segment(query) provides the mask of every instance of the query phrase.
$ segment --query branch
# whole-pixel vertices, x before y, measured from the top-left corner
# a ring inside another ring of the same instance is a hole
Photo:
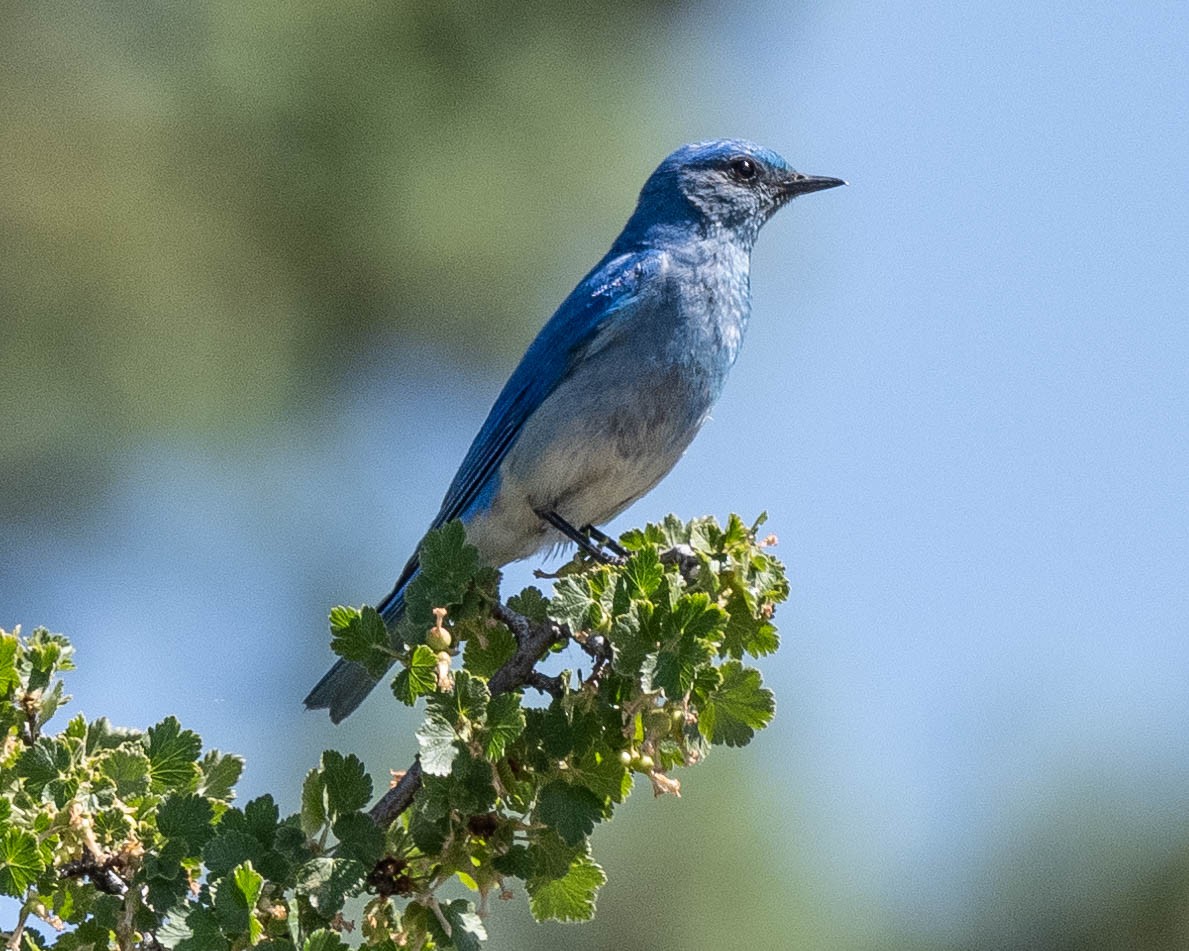
[[[21,941],[30,911],[27,903],[22,903],[16,925],[5,943],[5,948],[9,951],[17,951],[21,945]]]
[[[537,671],[534,667],[552,645],[570,638],[570,632],[563,626],[551,621],[535,622],[497,601],[492,608],[492,616],[509,628],[518,642],[518,648],[514,656],[491,677],[488,686],[492,696],[513,691],[527,685],[556,696],[556,681]],[[396,784],[373,806],[368,815],[384,829],[411,805],[422,783],[422,773],[419,761],[415,761]],[[662,563],[675,564],[688,582],[693,580],[698,570],[698,561],[689,545],[677,545],[659,554]],[[602,637],[588,639],[580,637],[574,640],[596,663],[596,672],[600,671],[609,658],[608,646]]]
[[[534,622],[498,602],[492,608],[492,615],[510,629],[518,642],[517,652],[489,679],[488,687],[492,696],[513,691],[525,685],[539,686],[544,690],[547,679],[535,670],[535,666],[554,644],[564,641],[570,636],[567,629],[551,621]],[[422,773],[419,761],[415,761],[396,784],[373,806],[368,815],[384,829],[410,806],[422,783]]]

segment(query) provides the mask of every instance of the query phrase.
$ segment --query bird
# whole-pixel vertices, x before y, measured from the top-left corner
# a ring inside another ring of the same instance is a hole
[[[843,179],[797,173],[778,153],[743,139],[718,139],[684,145],[668,155],[645,181],[633,213],[607,253],[570,293],[534,339],[497,398],[449,486],[431,530],[457,518],[485,563],[498,567],[568,541],[583,543],[602,525],[647,493],[672,469],[708,417],[738,353],[750,315],[750,255],[760,229],[776,211],[800,195],[847,184]],[[304,699],[308,709],[326,709],[336,724],[353,712],[377,682],[362,665],[340,659]],[[420,569],[414,552],[389,594],[375,607],[390,629],[404,615],[404,590]]]

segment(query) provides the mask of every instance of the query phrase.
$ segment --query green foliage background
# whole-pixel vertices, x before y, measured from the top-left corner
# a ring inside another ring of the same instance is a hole
[[[234,435],[283,414],[318,407],[310,398],[381,334],[395,348],[426,342],[511,360],[581,265],[567,273],[567,248],[582,262],[597,254],[624,214],[622,182],[640,179],[652,157],[638,133],[663,140],[663,125],[639,96],[648,79],[650,42],[674,8],[665,2],[590,4],[358,3],[245,4],[227,1],[185,4],[6,5],[0,39],[0,127],[5,171],[0,176],[0,304],[5,342],[0,351],[0,402],[8,411],[3,447],[26,460],[97,457],[114,432],[125,440],[181,428],[203,435]],[[0,491],[0,504],[23,507],[55,500],[49,487],[28,486],[28,494]],[[555,227],[562,208],[589,228]],[[608,149],[604,143],[630,137],[632,148]],[[599,199],[606,190],[618,196],[614,206]]]

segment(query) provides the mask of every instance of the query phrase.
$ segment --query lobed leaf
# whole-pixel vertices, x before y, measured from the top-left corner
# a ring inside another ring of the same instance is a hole
[[[598,889],[605,883],[606,877],[601,867],[584,851],[575,856],[566,871],[560,877],[533,877],[527,880],[526,887],[530,897],[530,908],[535,920],[581,921],[593,918]]]
[[[381,678],[393,663],[393,652],[392,639],[384,622],[374,607],[366,605],[361,608],[337,606],[330,611],[331,647],[338,656],[361,665],[376,679]]]
[[[566,844],[572,846],[580,845],[604,816],[603,801],[585,786],[554,779],[541,788],[535,813],[538,820],[552,827]]]
[[[434,651],[424,644],[418,644],[411,651],[407,665],[397,675],[393,681],[392,688],[395,697],[403,703],[412,707],[418,697],[435,692],[437,685],[437,659]]]
[[[754,735],[755,731],[767,725],[775,713],[774,695],[762,686],[759,670],[745,667],[737,661],[729,660],[720,667],[721,682],[709,695],[699,714],[698,725],[701,734],[710,742],[734,747],[746,745]]]
[[[201,753],[201,738],[191,730],[183,730],[175,717],[169,716],[147,731],[148,743],[147,753],[150,761],[151,789],[156,792],[190,792],[196,790],[201,774],[196,761]]]

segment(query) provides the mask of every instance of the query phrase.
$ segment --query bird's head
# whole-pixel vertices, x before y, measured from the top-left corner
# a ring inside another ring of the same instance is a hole
[[[745,140],[721,139],[681,146],[660,164],[644,185],[628,230],[651,231],[692,225],[703,231],[724,232],[750,247],[763,224],[782,206],[798,195],[846,184],[842,179],[806,175],[796,171],[777,153]]]

